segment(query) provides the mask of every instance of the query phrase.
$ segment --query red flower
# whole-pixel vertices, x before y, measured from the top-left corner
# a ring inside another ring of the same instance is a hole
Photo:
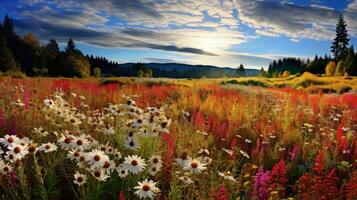
[[[357,171],[355,171],[352,173],[352,177],[348,182],[346,186],[347,196],[347,198],[348,200],[352,200],[357,198]]]
[[[216,198],[216,200],[228,200],[229,198],[227,192],[228,194],[228,192],[224,186],[225,185],[221,185],[218,190],[215,196]]]
[[[287,170],[284,159],[283,161],[282,159],[279,163],[275,164],[273,168],[270,176],[270,180],[271,184],[270,187],[270,191],[278,191],[280,197],[284,197],[285,193],[285,188],[288,180],[286,176]]]

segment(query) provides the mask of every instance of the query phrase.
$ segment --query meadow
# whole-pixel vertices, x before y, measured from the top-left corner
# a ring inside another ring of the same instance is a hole
[[[0,143],[1,147],[0,174],[0,199],[195,199],[199,200],[210,199],[224,200],[233,199],[357,199],[357,94],[340,89],[347,86],[349,91],[357,90],[356,78],[311,78],[304,76],[300,80],[293,77],[281,79],[252,78],[240,79],[206,79],[200,80],[115,78],[103,80],[95,79],[14,78],[0,77]],[[324,93],[323,87],[337,87],[333,93]],[[324,84],[314,84],[309,80],[317,80]],[[263,83],[262,87],[256,87],[257,81]]]

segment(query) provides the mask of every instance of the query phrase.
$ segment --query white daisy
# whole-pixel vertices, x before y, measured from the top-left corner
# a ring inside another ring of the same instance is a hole
[[[129,174],[127,169],[126,169],[121,165],[120,165],[114,169],[117,171],[117,172],[120,178],[124,178]]]
[[[146,179],[142,182],[138,182],[138,186],[136,186],[133,188],[138,190],[134,192],[140,199],[148,198],[153,199],[160,190],[156,186],[157,183],[151,180],[150,181]]]
[[[74,175],[74,182],[73,180],[74,184],[75,184],[79,186],[81,186],[86,183],[87,178],[85,174],[82,174],[78,172],[77,171]]]
[[[12,156],[12,160],[17,161],[17,160],[21,160],[24,157],[29,153],[26,146],[20,145],[21,144],[16,144],[11,147],[9,147],[9,150],[11,150],[5,153],[9,156],[10,159]]]
[[[45,128],[40,127],[38,128],[34,128],[33,132],[32,130],[33,133],[38,134],[42,136],[46,136],[50,133],[47,131],[43,129]]]
[[[228,172],[218,172],[218,175],[224,178],[225,179],[232,181],[235,181],[234,177],[232,176],[230,171],[226,171]]]
[[[124,147],[128,149],[136,151],[137,150],[140,148],[139,144],[136,140],[135,137],[126,137],[125,141],[124,142]]]
[[[109,176],[105,174],[105,170],[99,169],[95,169],[97,170],[92,171],[92,175],[98,180],[100,181],[104,181],[110,177],[111,176]]]
[[[0,174],[5,175],[10,174],[13,169],[10,165],[6,164],[3,160],[0,160]]]
[[[13,145],[18,143],[20,139],[17,136],[13,135],[5,135],[4,138],[0,138],[0,143],[5,146],[8,147],[12,147]]]
[[[182,182],[186,185],[190,185],[190,184],[194,183],[191,178],[190,178],[187,176],[181,176],[180,178],[179,176],[179,180]]]
[[[99,168],[103,167],[104,163],[107,161],[109,161],[109,157],[102,151],[98,150],[92,150],[92,151],[87,153],[86,156],[86,158],[87,162],[92,166],[90,167]]]
[[[90,144],[85,135],[82,135],[78,137],[74,137],[72,141],[71,140],[71,145],[73,149],[78,149],[84,151],[82,150],[86,150],[90,149]]]
[[[38,149],[40,151],[42,151],[46,153],[52,152],[57,150],[57,146],[55,144],[51,143],[44,143],[46,144],[42,144]]]
[[[161,168],[162,164],[162,160],[160,155],[154,155],[149,158],[149,163],[152,165],[156,166],[157,168]]]
[[[196,174],[200,173],[204,170],[206,169],[206,164],[202,163],[197,159],[190,159],[187,166],[183,169],[190,171],[192,173],[196,173]]]
[[[145,165],[145,160],[140,157],[136,155],[132,155],[134,156],[128,156],[124,158],[124,165],[123,165],[125,169],[127,169],[130,173],[137,174],[142,172],[145,168],[146,164]]]
[[[67,149],[72,148],[72,142],[74,138],[74,136],[70,135],[64,136],[66,135],[61,135],[61,136],[58,140],[57,138],[57,142],[61,147],[63,149]]]

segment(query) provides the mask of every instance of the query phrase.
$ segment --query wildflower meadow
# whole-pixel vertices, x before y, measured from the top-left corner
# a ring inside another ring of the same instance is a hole
[[[219,200],[238,199],[266,200],[271,199],[345,199],[352,200],[357,198],[357,95],[353,93],[336,94],[310,93],[288,88],[267,88],[247,86],[228,87],[209,80],[154,80],[117,79],[113,81],[101,81],[97,79],[67,79],[33,78],[17,79],[3,76],[0,80],[0,175],[0,199],[7,199],[159,199],[215,199]]]

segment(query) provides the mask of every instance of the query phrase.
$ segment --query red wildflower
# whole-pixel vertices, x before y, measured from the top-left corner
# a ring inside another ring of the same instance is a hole
[[[227,192],[228,194],[228,192],[224,186],[225,185],[221,185],[218,190],[215,196],[215,199],[218,200],[228,200],[229,198]]]
[[[285,193],[285,188],[288,180],[286,176],[287,170],[284,159],[283,161],[282,159],[279,163],[275,164],[273,168],[270,176],[270,180],[271,184],[270,187],[270,191],[278,191],[280,197],[284,197]]]
[[[347,198],[348,200],[352,200],[357,198],[357,171],[355,171],[352,173],[352,177],[348,182],[346,186],[347,196]]]
[[[316,158],[315,165],[314,163],[313,169],[314,175],[308,173],[300,177],[297,182],[298,192],[298,196],[302,199],[319,199],[323,200],[328,199],[337,199],[339,192],[336,182],[337,182],[336,170],[334,169],[330,170],[327,174],[324,173],[325,167],[323,161],[323,155],[321,151]]]
[[[125,195],[123,191],[121,191],[119,195],[119,200],[126,200],[126,199]]]

